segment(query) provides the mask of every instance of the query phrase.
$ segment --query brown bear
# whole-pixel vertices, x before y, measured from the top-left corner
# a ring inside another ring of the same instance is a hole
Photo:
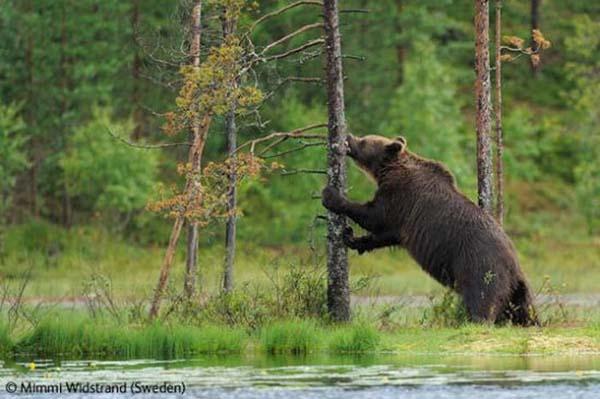
[[[518,262],[515,250],[510,240],[497,222],[458,190],[453,176],[442,163],[425,159],[407,150],[407,143],[404,137],[393,139],[375,135],[360,137],[349,135],[347,141],[347,154],[378,183],[375,198],[364,204],[349,201],[336,189],[327,186],[323,191],[322,202],[326,208],[335,213],[345,215],[369,232],[363,237],[354,237],[351,227],[346,230],[344,240],[348,247],[362,253],[378,248],[397,245],[405,248],[421,267],[440,283],[453,289],[460,294],[472,321],[494,323],[509,321],[515,324],[526,326],[538,324],[533,305],[531,291]]]

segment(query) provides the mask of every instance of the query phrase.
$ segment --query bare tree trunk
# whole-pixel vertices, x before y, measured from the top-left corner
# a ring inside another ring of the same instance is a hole
[[[172,229],[168,246],[166,251],[157,286],[155,290],[153,299],[149,315],[150,319],[154,319],[158,314],[163,293],[167,284],[177,244],[185,218],[182,214],[176,218]],[[199,125],[198,134],[195,136],[189,151],[189,162],[192,166],[192,170],[199,170],[201,163],[201,159],[205,143],[211,120],[211,115],[206,115]],[[191,201],[194,197],[198,195],[200,188],[198,180],[187,180],[184,191],[184,195]]]
[[[496,219],[500,225],[503,225],[504,211],[504,187],[503,164],[503,139],[502,116],[502,111],[501,68],[502,64],[501,59],[501,28],[502,0],[496,0],[495,12],[495,121],[496,155],[496,204],[495,213]]]
[[[173,225],[169,242],[162,265],[159,279],[154,294],[149,315],[150,319],[154,319],[158,314],[163,293],[167,284],[177,244],[185,219],[184,214],[180,214],[176,219]],[[201,171],[201,161],[207,134],[212,120],[212,116],[207,114],[200,120],[195,120],[192,126],[191,132],[192,138],[188,158],[192,171]],[[192,44],[192,52],[194,65],[199,67],[200,43],[200,30],[201,0],[198,0],[193,10],[193,22],[194,34]],[[194,251],[188,251],[184,289],[187,295],[193,295],[195,287],[196,264],[191,262],[190,255],[197,256],[197,236],[196,234],[195,245],[192,240]],[[194,197],[198,195],[201,188],[199,180],[189,179],[186,183],[184,194],[191,201]],[[197,230],[197,226],[194,222],[189,225],[195,225]],[[189,266],[193,264],[193,271]],[[188,250],[191,244],[188,241]]]
[[[235,213],[237,202],[237,176],[235,164],[235,153],[237,145],[237,131],[235,113],[237,104],[233,103],[226,117],[225,125],[227,146],[227,153],[232,163],[229,178],[229,190],[228,195],[227,208],[229,215],[227,221],[226,228],[225,247],[226,251],[225,262],[223,273],[223,291],[230,292],[233,287],[233,274],[236,246],[237,217]],[[222,23],[223,35],[225,39],[230,35],[235,33],[237,21],[233,20],[229,20],[223,15]],[[236,89],[237,84],[235,81],[232,90]]]
[[[491,129],[491,93],[490,70],[489,39],[489,0],[475,0],[475,32],[476,36],[475,61],[476,80],[475,81],[477,150],[478,203],[480,207],[489,213],[493,214],[492,174],[493,170],[492,165],[490,133]]]
[[[184,289],[187,299],[191,298],[195,293],[196,289],[197,269],[198,235],[198,226],[196,222],[190,221],[187,232],[187,250],[186,267],[184,281]],[[199,67],[200,63],[201,29],[201,13],[202,1],[198,0],[195,5],[192,12],[192,36],[191,47],[192,61],[195,68]],[[196,119],[192,124],[192,130],[190,133],[190,139],[192,142],[199,133],[200,129],[200,121]],[[197,167],[199,169],[202,165],[199,163]]]
[[[531,0],[531,30],[539,30],[539,25],[540,19],[539,8],[542,0]],[[530,63],[532,72],[534,76],[537,76],[540,68],[540,63],[534,63],[530,56]],[[531,47],[534,52],[538,51],[538,44],[534,41],[532,36]]]
[[[341,39],[339,27],[338,0],[323,0],[326,55],[327,61],[326,71],[328,106],[328,165],[327,169],[328,185],[337,188],[340,192],[344,192],[346,187],[346,167],[345,163],[346,141],[346,127],[344,103]],[[350,301],[347,250],[343,242],[343,232],[346,226],[346,217],[328,212],[328,254],[327,258],[328,276],[328,310],[333,321],[348,321],[350,317]]]
[[[237,193],[236,187],[237,177],[235,165],[232,165],[229,180],[230,186],[228,196],[228,201],[227,205],[229,214],[226,227],[226,243],[225,241],[226,253],[223,280],[223,288],[225,292],[230,292],[233,287],[233,274],[236,246],[236,237],[237,217],[235,213],[236,209]],[[236,136],[235,112],[233,109],[228,114],[226,120],[227,149],[231,162],[235,162]]]

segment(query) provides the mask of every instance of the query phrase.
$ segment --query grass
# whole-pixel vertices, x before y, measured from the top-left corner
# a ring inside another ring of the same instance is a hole
[[[393,330],[381,330],[372,322],[364,320],[341,326],[328,324],[314,320],[283,320],[267,324],[257,331],[249,331],[228,326],[209,325],[201,326],[174,324],[141,324],[119,323],[110,319],[94,319],[79,311],[61,311],[46,318],[30,329],[12,336],[6,329],[0,337],[0,352],[7,356],[32,357],[60,357],[89,359],[102,358],[153,358],[168,359],[189,357],[202,354],[269,355],[304,355],[314,353],[349,354],[364,353],[427,354],[552,354],[575,355],[600,353],[600,324],[596,322],[586,326],[537,328],[500,327],[466,324],[457,328],[426,328],[414,326],[397,327]]]
[[[7,325],[4,321],[0,319],[0,355],[5,355],[11,352],[13,348],[13,345],[9,329]]]
[[[126,241],[104,229],[87,226],[75,227],[68,231],[47,224],[40,228],[35,221],[34,227],[25,225],[9,227],[7,234],[6,251],[0,271],[1,276],[19,284],[29,274],[29,282],[25,294],[25,298],[52,299],[81,296],[92,274],[100,274],[109,278],[113,294],[118,298],[136,299],[148,297],[152,291],[164,252],[164,246],[142,246]],[[547,277],[565,293],[592,293],[598,290],[596,281],[600,281],[600,239],[585,235],[583,224],[570,214],[538,212],[523,220],[512,221],[506,228],[514,238],[522,265],[534,289],[541,286]],[[377,251],[361,256],[351,252],[352,279],[357,280],[369,276],[377,276],[373,295],[385,295],[438,294],[443,288],[423,272],[404,250],[396,249]],[[284,270],[294,263],[310,262],[313,256],[305,244],[270,247],[257,247],[247,242],[240,242],[236,258],[236,284],[241,285],[250,282],[257,287],[270,285],[270,275],[277,270]],[[200,283],[205,293],[215,292],[221,285],[221,267],[224,257],[223,248],[219,245],[202,246]],[[178,252],[171,280],[173,287],[180,289],[183,285],[184,248]],[[46,238],[26,245],[34,233]],[[36,228],[46,233],[35,232]]]
[[[260,332],[260,343],[264,351],[270,354],[305,354],[322,348],[325,331],[315,320],[303,320],[280,321],[266,325]]]
[[[196,354],[242,353],[245,348],[247,334],[241,328],[208,325],[201,328],[178,324],[171,325],[156,323],[144,325],[124,324],[111,319],[94,319],[76,312],[59,312],[46,317],[17,341],[14,349],[17,353],[44,356],[66,356],[88,358],[99,357],[146,358],[179,358]]]

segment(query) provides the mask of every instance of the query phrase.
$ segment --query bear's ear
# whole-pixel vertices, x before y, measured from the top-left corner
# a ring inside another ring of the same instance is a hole
[[[403,143],[396,140],[396,141],[393,142],[387,145],[386,144],[385,151],[387,156],[389,157],[393,157],[402,152],[404,148],[404,144]]]
[[[407,144],[407,140],[402,136],[398,136],[396,139],[396,141],[398,141],[402,143],[404,148],[406,148]]]
[[[406,139],[404,137],[400,136],[399,137],[395,139],[392,143],[388,144],[385,149],[388,156],[394,156],[398,154],[403,152],[407,145]]]

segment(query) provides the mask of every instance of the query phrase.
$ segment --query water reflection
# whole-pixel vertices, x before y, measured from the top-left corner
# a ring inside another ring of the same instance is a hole
[[[194,397],[233,398],[273,397],[289,399],[293,397],[335,397],[341,394],[348,398],[399,397],[436,397],[459,398],[494,393],[495,397],[532,397],[547,396],[567,397],[600,398],[600,356],[559,357],[555,356],[404,356],[393,355],[361,356],[331,356],[319,355],[302,357],[292,356],[254,356],[235,357],[208,356],[182,360],[86,361],[34,359],[35,370],[30,370],[31,359],[5,360],[0,371],[0,386],[4,387],[9,381],[30,381],[44,383],[55,381],[69,381],[111,383],[130,381],[183,381]]]

